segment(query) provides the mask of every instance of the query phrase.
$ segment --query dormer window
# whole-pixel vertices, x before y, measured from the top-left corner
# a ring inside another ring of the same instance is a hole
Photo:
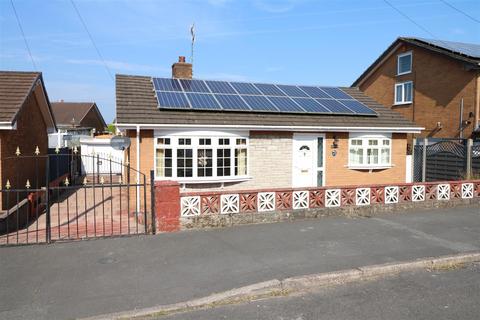
[[[410,52],[406,52],[408,53],[404,53],[397,56],[397,75],[401,75],[410,73],[412,70],[412,53]]]

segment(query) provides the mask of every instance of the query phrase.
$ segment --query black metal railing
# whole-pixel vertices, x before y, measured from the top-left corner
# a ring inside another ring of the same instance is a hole
[[[151,186],[144,174],[132,168],[129,163],[100,157],[96,155],[82,155],[75,149],[60,152],[57,148],[55,152],[44,155],[37,154],[24,156],[20,154],[4,159],[10,169],[2,179],[0,225],[0,245],[25,244],[104,237],[144,234],[154,231],[152,226],[154,205],[149,204],[148,194],[152,198],[152,192],[146,192]],[[87,160],[93,169],[89,174],[82,170]],[[121,166],[120,173],[112,171],[113,166]],[[102,171],[98,170],[100,165],[104,166]]]

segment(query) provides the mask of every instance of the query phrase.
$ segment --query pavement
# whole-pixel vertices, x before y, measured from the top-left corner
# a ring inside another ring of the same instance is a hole
[[[145,236],[61,243],[49,245],[0,248],[0,319],[70,319],[180,302],[268,280],[353,268],[361,266],[452,254],[480,250],[480,207],[410,211],[404,214],[385,214],[370,218],[329,217],[318,219],[270,224],[241,226],[229,228]]]
[[[299,295],[288,297],[273,298],[255,301],[244,304],[231,305],[155,318],[161,320],[210,320],[214,319],[247,320],[251,319],[262,320],[313,320],[330,319],[381,320],[428,319],[432,320],[453,319],[478,319],[480,312],[480,265],[478,264],[455,270],[422,271],[402,274],[392,277],[353,283],[303,293]]]

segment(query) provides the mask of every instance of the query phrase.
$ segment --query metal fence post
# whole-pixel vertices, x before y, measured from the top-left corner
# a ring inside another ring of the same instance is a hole
[[[155,189],[154,172],[152,169],[150,172],[150,179],[151,199],[151,212],[152,230],[152,234],[156,234],[156,222],[155,203]]]
[[[466,158],[466,178],[467,180],[471,179],[472,165],[472,154],[473,140],[468,138],[466,146],[467,147]]]
[[[415,138],[412,139],[411,157],[411,182],[415,182],[415,147],[417,144],[417,139]]]
[[[426,175],[427,157],[427,152],[428,138],[424,138],[423,141],[423,146],[422,153],[423,151],[422,158],[422,182],[425,182],[426,180]]]
[[[46,233],[46,242],[49,243],[51,242],[51,228],[50,223],[51,225],[50,216],[50,199],[49,195],[50,189],[49,190],[50,174],[50,164],[49,157],[47,157],[46,166],[46,191],[45,195],[46,215],[46,227],[45,225]]]

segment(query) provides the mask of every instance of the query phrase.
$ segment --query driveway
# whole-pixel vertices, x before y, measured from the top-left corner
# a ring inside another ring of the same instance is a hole
[[[373,218],[332,217],[310,220],[270,224],[239,226],[230,228],[100,240],[82,241],[49,245],[0,248],[0,319],[62,319],[89,316],[183,301],[263,281],[307,274],[332,271],[367,265],[480,250],[480,208],[470,207],[380,215]]]

